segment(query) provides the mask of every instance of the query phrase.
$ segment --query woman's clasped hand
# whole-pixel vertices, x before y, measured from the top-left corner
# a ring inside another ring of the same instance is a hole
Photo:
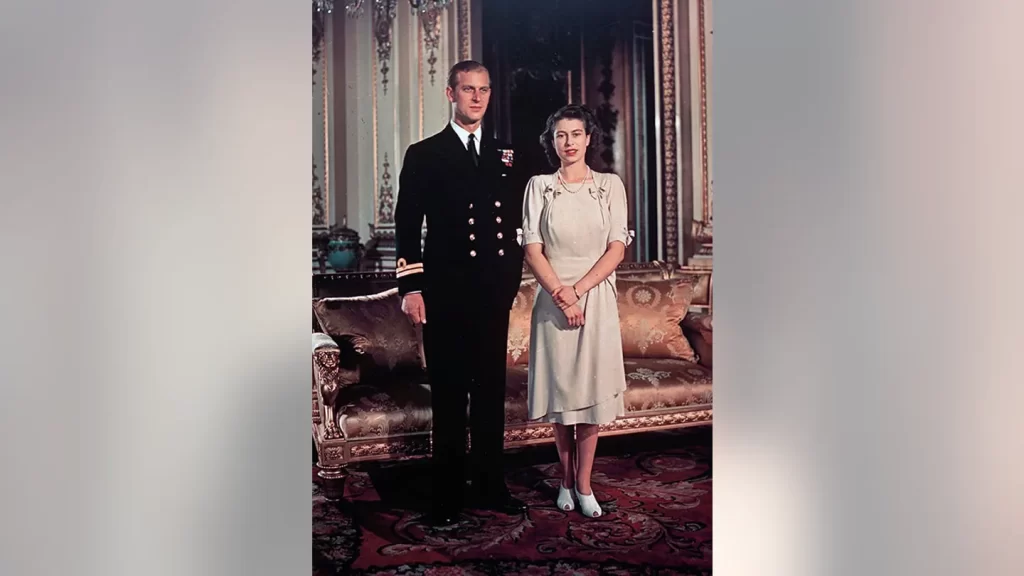
[[[558,307],[562,310],[566,317],[569,326],[574,328],[583,326],[585,322],[585,318],[582,309],[578,306],[579,300],[573,287],[563,285],[555,289],[552,293],[552,298]]]

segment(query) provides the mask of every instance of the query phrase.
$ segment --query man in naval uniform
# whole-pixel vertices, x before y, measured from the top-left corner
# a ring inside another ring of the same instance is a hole
[[[481,125],[491,94],[489,73],[482,64],[468,60],[451,67],[446,94],[451,104],[452,120],[441,132],[409,146],[402,165],[395,213],[398,286],[403,310],[412,322],[423,325],[425,356],[431,391],[433,493],[430,521],[437,526],[456,523],[463,505],[512,514],[525,512],[526,505],[511,495],[504,481],[503,448],[506,354],[509,313],[522,279],[523,252],[517,233],[522,221],[522,199],[527,178],[516,169],[512,148],[483,132]],[[465,498],[467,396],[469,406],[471,499]],[[426,219],[427,235],[421,252],[421,226]]]

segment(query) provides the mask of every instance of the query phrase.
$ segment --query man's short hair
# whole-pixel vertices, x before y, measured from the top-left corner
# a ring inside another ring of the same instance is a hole
[[[480,71],[489,72],[483,64],[473,60],[465,60],[457,63],[451,67],[448,77],[448,86],[454,90],[458,84],[458,75],[463,72]]]

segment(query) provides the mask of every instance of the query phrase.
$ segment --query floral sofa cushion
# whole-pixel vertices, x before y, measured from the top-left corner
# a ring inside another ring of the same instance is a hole
[[[381,293],[367,296],[328,298],[313,300],[313,310],[322,332],[330,336],[342,347],[350,346],[368,362],[363,368],[365,377],[372,378],[376,375],[382,377],[395,373],[408,373],[417,378],[423,373],[425,367],[419,330],[407,318],[401,310],[401,301],[396,288]]]
[[[697,362],[697,356],[682,331],[681,324],[689,309],[694,296],[694,278],[689,275],[668,279],[645,279],[623,278],[617,280],[618,304],[624,356],[628,358],[659,358]]]

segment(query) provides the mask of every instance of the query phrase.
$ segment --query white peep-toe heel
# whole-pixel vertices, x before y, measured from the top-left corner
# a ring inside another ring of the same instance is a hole
[[[569,489],[565,488],[564,485],[560,484],[556,501],[558,508],[564,511],[571,511],[575,508],[575,504],[573,500],[572,493]]]
[[[592,490],[591,494],[587,495],[582,494],[574,488],[573,490],[580,504],[581,510],[584,516],[595,518],[601,516],[602,510]]]

